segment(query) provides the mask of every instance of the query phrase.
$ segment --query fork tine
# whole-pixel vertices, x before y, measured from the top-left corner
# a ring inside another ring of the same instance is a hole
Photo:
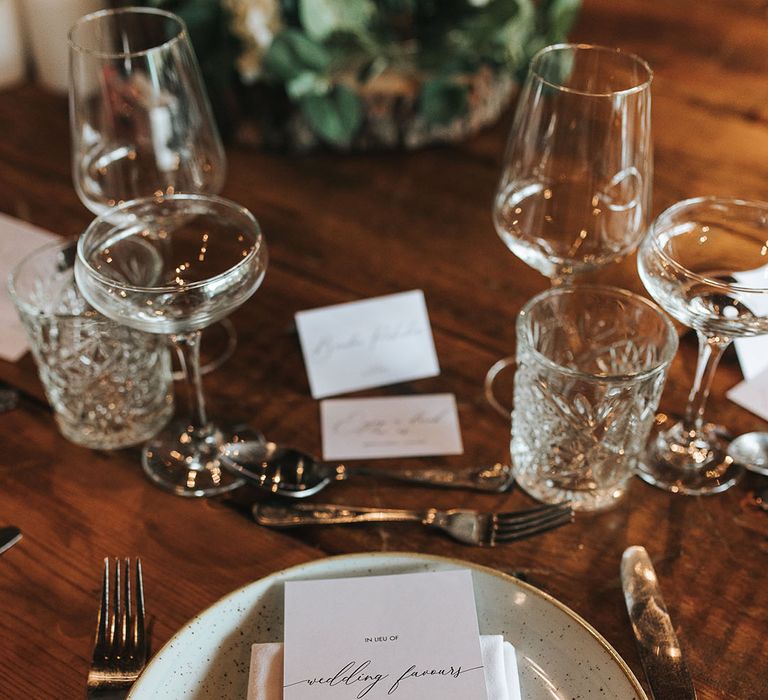
[[[113,649],[117,649],[120,642],[122,622],[121,609],[122,596],[121,593],[121,582],[120,563],[119,559],[115,558],[114,563],[115,572],[114,577],[113,602],[111,618],[111,644]]]
[[[134,637],[132,607],[132,601],[130,559],[125,557],[124,562],[124,590],[125,592],[122,637],[123,644],[128,650],[132,650]]]
[[[524,527],[495,533],[492,540],[491,544],[498,542],[508,542],[520,540],[555,529],[561,526],[572,522],[574,513],[566,511],[548,519],[529,524]]]
[[[94,660],[99,656],[103,656],[106,649],[109,627],[109,558],[104,558],[104,569],[102,579],[102,587],[100,605],[98,613],[97,622],[96,638],[94,644]]]
[[[135,643],[138,656],[144,661],[147,655],[147,640],[145,630],[145,614],[144,603],[143,576],[141,560],[137,556],[136,563],[136,607],[135,630]]]
[[[524,531],[528,528],[547,523],[563,518],[572,519],[574,513],[569,509],[549,512],[533,518],[518,522],[518,521],[509,520],[503,523],[495,523],[493,527],[498,534],[509,534],[520,531]]]
[[[520,524],[532,523],[544,518],[550,517],[557,514],[573,512],[570,502],[556,504],[550,504],[522,511],[509,512],[496,514],[495,521],[499,527],[514,526]]]

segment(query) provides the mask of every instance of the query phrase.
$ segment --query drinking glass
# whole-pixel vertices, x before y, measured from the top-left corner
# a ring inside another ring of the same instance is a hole
[[[652,426],[669,365],[677,349],[677,337],[673,325],[658,307],[648,300],[624,290],[593,285],[551,288],[528,301],[516,320],[517,353],[514,386],[514,407],[511,412],[511,462],[517,484],[534,498],[549,503],[571,501],[575,510],[589,511],[610,508],[624,496],[628,482],[636,470]],[[509,417],[510,413],[495,396],[492,377],[486,384],[489,400]]]
[[[225,155],[184,23],[177,15],[153,8],[137,7],[101,11],[83,16],[70,30],[70,114],[73,180],[79,197],[88,209],[99,216],[122,202],[151,195],[160,196],[183,192],[217,194],[223,185],[226,166]]]
[[[184,22],[174,14],[149,7],[132,7],[95,12],[80,18],[70,30],[70,115],[73,181],[79,197],[85,206],[99,216],[112,209],[112,216],[118,215],[117,204],[137,198],[182,193],[218,194],[223,186],[226,170],[226,158]],[[207,373],[219,366],[233,353],[236,343],[234,328],[225,319],[223,328],[226,344],[204,368]]]
[[[705,408],[715,370],[724,351],[734,339],[768,333],[768,203],[713,197],[704,197],[681,201],[662,213],[654,222],[638,253],[638,266],[641,278],[652,297],[677,320],[696,331],[699,341],[699,356],[693,385],[682,420],[660,431],[650,443],[640,474],[648,482],[671,491],[689,494],[709,494],[729,489],[740,477],[744,470],[726,455],[723,440],[724,429],[704,422]]]
[[[142,458],[143,467],[154,483],[183,496],[208,496],[230,491],[244,482],[222,467],[221,446],[239,439],[261,439],[258,434],[212,423],[207,416],[200,373],[199,342],[202,329],[221,319],[245,302],[259,287],[266,271],[267,248],[259,227],[251,213],[233,202],[214,196],[186,194],[136,200],[119,205],[118,210],[98,217],[79,238],[75,271],[77,283],[86,299],[104,315],[124,325],[150,333],[168,335],[178,350],[189,385],[190,417],[175,423],[145,445]]]
[[[170,357],[167,345],[157,336],[116,324],[93,309],[79,293],[74,282],[74,244],[57,242],[43,247],[24,258],[12,272],[9,281],[9,292],[26,331],[42,383],[61,433],[72,442],[94,449],[112,449],[142,443],[160,430],[168,421],[173,411],[173,400]]]
[[[615,261],[634,250],[645,232],[650,203],[653,173],[651,131],[651,70],[643,59],[617,49],[581,44],[558,44],[544,48],[533,57],[517,106],[493,207],[493,219],[497,233],[514,254],[559,285],[577,275]]]

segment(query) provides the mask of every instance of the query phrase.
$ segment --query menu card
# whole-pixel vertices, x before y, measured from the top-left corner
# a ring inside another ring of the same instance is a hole
[[[306,367],[312,396],[319,398],[416,379],[439,375],[439,367],[423,292],[415,290],[406,292],[300,312],[296,314],[296,322]]]
[[[48,243],[58,239],[58,237],[28,223],[0,213],[0,358],[13,362],[19,360],[28,349],[26,336],[7,289],[6,282],[10,273],[19,262],[30,253]]]
[[[323,455],[324,460],[342,460],[462,454],[463,449],[455,396],[451,394],[429,394],[425,395],[350,399],[327,399],[320,403]]]
[[[368,700],[423,700],[428,697],[443,700],[487,700],[471,574],[468,570],[326,580],[285,582],[285,641],[284,700],[343,700],[364,698]]]

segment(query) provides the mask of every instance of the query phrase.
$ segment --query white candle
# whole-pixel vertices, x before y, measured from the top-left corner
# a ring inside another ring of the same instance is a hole
[[[25,67],[25,61],[19,12],[15,0],[0,0],[0,87],[8,86],[19,81],[24,77]]]
[[[32,50],[37,79],[45,87],[56,92],[67,92],[69,76],[68,37],[69,30],[76,20],[86,14],[105,7],[105,0],[21,0]]]

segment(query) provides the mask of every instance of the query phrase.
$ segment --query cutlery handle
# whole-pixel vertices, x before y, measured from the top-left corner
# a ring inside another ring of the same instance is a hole
[[[438,467],[399,470],[376,467],[354,466],[345,468],[350,475],[355,475],[381,477],[398,481],[439,487],[468,489],[486,492],[499,492],[508,489],[513,482],[510,466],[497,463],[491,467],[475,468],[468,468],[456,470]]]
[[[267,503],[256,503],[252,510],[254,518],[259,524],[274,527],[289,527],[307,525],[410,521],[423,522],[429,513],[408,510],[365,508],[341,505],[301,503],[293,504]]]

